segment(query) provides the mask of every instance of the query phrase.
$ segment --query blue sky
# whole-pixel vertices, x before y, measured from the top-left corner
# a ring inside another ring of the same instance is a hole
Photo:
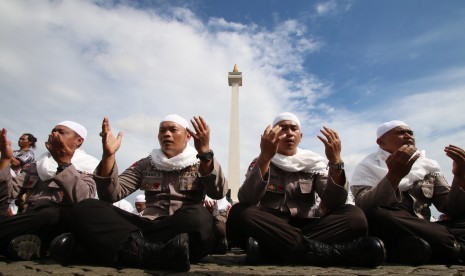
[[[52,126],[63,120],[74,120],[85,125],[90,133],[83,150],[99,158],[102,152],[98,135],[103,117],[108,115],[114,130],[124,132],[123,145],[116,158],[121,170],[146,155],[158,144],[155,138],[157,126],[161,117],[174,112],[189,119],[198,114],[204,116],[212,130],[211,146],[227,173],[230,100],[230,88],[227,83],[227,74],[236,63],[243,74],[243,85],[240,89],[241,178],[252,159],[258,155],[260,135],[276,114],[287,110],[298,114],[303,124],[304,138],[300,146],[324,155],[323,146],[316,136],[324,124],[339,132],[343,142],[343,155],[349,179],[356,164],[365,156],[376,149],[375,138],[376,127],[384,121],[398,119],[407,122],[416,132],[418,147],[426,150],[428,156],[439,161],[447,177],[451,181],[451,162],[443,153],[443,147],[450,143],[465,147],[465,125],[462,114],[465,99],[465,1],[331,1],[117,1],[18,1],[0,1],[0,92],[3,99],[0,111],[0,126],[8,129],[10,140],[15,141],[23,132],[31,132],[39,138],[38,154],[45,151],[43,144]]]

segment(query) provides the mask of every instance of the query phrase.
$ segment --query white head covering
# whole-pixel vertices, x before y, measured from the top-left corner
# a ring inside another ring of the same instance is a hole
[[[408,126],[407,124],[401,121],[395,120],[387,122],[386,122],[380,125],[379,126],[377,129],[377,138],[379,138],[387,132],[397,127],[402,126]]]
[[[180,116],[176,114],[172,114],[168,115],[161,120],[161,123],[164,122],[168,121],[177,123],[178,124],[185,128],[187,128],[189,124],[187,120]]]
[[[294,113],[287,112],[283,112],[283,113],[278,114],[273,121],[272,127],[273,126],[274,126],[281,121],[288,120],[293,121],[297,123],[300,129],[300,122],[296,115],[292,114]]]
[[[64,121],[59,123],[56,125],[60,125],[65,126],[71,129],[76,132],[79,136],[85,140],[87,136],[87,131],[85,127],[80,124],[77,123],[72,121]]]
[[[145,195],[143,194],[139,194],[141,195],[137,195],[135,201],[137,203],[139,202],[144,203],[146,202],[145,197]]]

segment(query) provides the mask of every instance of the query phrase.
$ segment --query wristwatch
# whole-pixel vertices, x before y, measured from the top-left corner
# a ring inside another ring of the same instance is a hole
[[[206,152],[201,154],[200,153],[195,156],[202,161],[208,161],[213,160],[214,154],[212,150],[211,149]]]
[[[344,168],[344,162],[339,162],[341,163],[328,163],[328,168],[329,168],[337,170],[343,170]]]

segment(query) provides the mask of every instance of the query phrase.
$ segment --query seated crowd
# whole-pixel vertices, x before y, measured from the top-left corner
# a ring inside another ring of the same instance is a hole
[[[18,141],[19,150],[13,151],[6,129],[0,131],[0,255],[6,259],[26,260],[49,257],[63,264],[88,263],[107,266],[188,271],[191,263],[199,262],[209,254],[225,254],[232,246],[245,250],[247,264],[290,264],[324,266],[353,266],[376,267],[387,262],[414,265],[430,263],[461,264],[465,259],[465,151],[456,145],[447,145],[443,150],[452,161],[453,181],[448,185],[437,161],[425,157],[425,152],[417,149],[413,130],[403,121],[391,121],[381,124],[376,131],[378,150],[364,158],[357,166],[349,182],[341,155],[342,142],[336,130],[324,126],[317,137],[323,145],[325,157],[299,146],[303,136],[300,120],[292,113],[286,112],[276,115],[271,125],[266,126],[259,142],[259,155],[250,163],[244,182],[238,192],[238,203],[231,202],[227,181],[210,145],[210,127],[202,117],[195,116],[189,121],[176,114],[168,115],[161,120],[157,133],[159,148],[152,149],[149,154],[122,171],[117,167],[116,154],[122,144],[123,134],[113,134],[108,118],[104,118],[101,131],[102,157],[100,161],[80,149],[87,137],[87,129],[74,121],[63,121],[54,126],[45,144],[48,152],[35,158],[33,150],[37,139],[27,132]],[[437,222],[431,219],[431,204],[446,218]],[[134,209],[124,198],[137,192]],[[12,215],[10,202],[17,202],[17,213]]]

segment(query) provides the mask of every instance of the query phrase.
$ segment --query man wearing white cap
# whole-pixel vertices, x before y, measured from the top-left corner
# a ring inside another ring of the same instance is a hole
[[[210,129],[202,117],[195,116],[191,121],[195,131],[188,128],[188,121],[176,114],[166,116],[161,120],[158,131],[158,140],[161,147],[151,151],[150,155],[136,162],[119,176],[115,155],[121,144],[122,132],[115,138],[112,133],[108,119],[104,119],[102,126],[102,134],[103,155],[102,160],[96,171],[96,182],[100,200],[90,199],[77,204],[73,209],[72,215],[74,224],[73,235],[63,236],[51,254],[58,260],[67,253],[63,253],[75,239],[89,254],[95,256],[94,261],[108,265],[123,265],[148,268],[159,268],[186,271],[190,269],[190,261],[196,262],[207,255],[216,238],[216,230],[212,216],[202,204],[205,194],[214,199],[221,199],[227,194],[228,186],[218,161],[213,158],[213,152],[210,147]],[[143,190],[146,198],[146,208],[141,216],[127,213],[102,201],[113,202],[129,195],[139,189]],[[194,140],[195,149],[188,144],[191,136]]]
[[[388,261],[413,265],[420,265],[429,261],[448,264],[457,262],[464,257],[461,242],[465,240],[465,151],[457,146],[451,145],[446,146],[444,151],[453,161],[453,169],[454,179],[450,187],[446,181],[438,163],[434,160],[426,158],[424,151],[418,151],[415,145],[415,137],[413,132],[407,124],[401,121],[390,121],[380,125],[377,130],[377,143],[380,149],[366,157],[358,164],[354,172],[351,183],[351,190],[355,198],[355,203],[365,211],[369,225],[370,233],[381,238],[386,246]],[[431,204],[451,218],[449,221],[430,222],[431,214],[430,208]]]
[[[317,136],[324,144],[327,161],[321,156],[309,150],[304,150],[298,147],[303,135],[299,119],[292,113],[285,112],[278,115],[262,134],[259,155],[250,165],[245,180],[238,193],[239,202],[231,208],[227,223],[227,235],[233,243],[246,249],[247,262],[251,264],[274,261],[282,263],[295,262],[310,265],[345,265],[374,267],[381,264],[385,257],[383,244],[379,239],[367,236],[367,222],[362,210],[352,204],[345,204],[348,194],[348,186],[341,156],[341,142],[337,132],[327,127],[320,130],[323,136]]]
[[[135,204],[135,209],[133,212],[133,213],[138,215],[141,216],[143,215],[143,211],[144,211],[146,207],[146,203],[145,194],[141,194],[136,196],[134,206]]]
[[[19,193],[27,195],[26,203],[28,207],[25,212],[18,214],[7,219],[0,224],[0,253],[9,257],[27,260],[43,256],[46,251],[51,240],[55,237],[67,231],[66,215],[70,206],[84,199],[91,198],[96,195],[96,185],[93,179],[92,174],[98,163],[97,159],[87,154],[80,148],[87,135],[87,130],[80,124],[70,121],[64,121],[57,124],[52,130],[45,144],[48,152],[42,155],[24,172],[12,177],[10,173],[10,161],[13,155],[10,142],[7,138],[7,129],[2,129],[0,139],[0,150],[1,154],[0,165],[0,189],[4,189],[10,198],[15,198]]]

